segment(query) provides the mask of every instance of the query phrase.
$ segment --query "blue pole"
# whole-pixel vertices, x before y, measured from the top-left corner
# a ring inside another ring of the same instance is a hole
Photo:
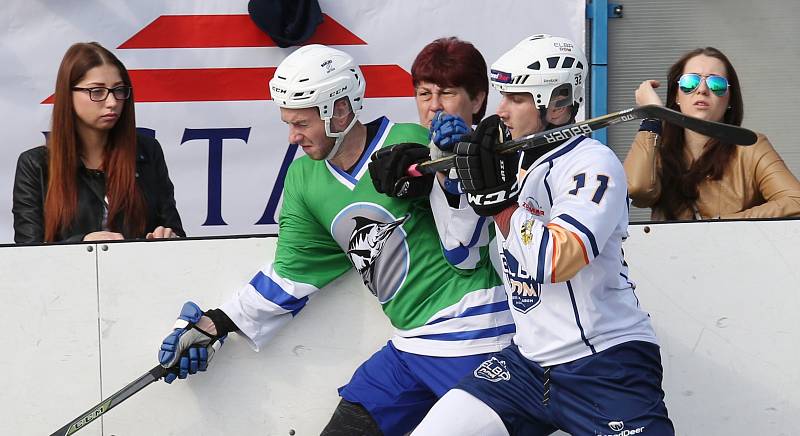
[[[592,0],[587,9],[587,15],[591,20],[591,57],[590,61],[591,95],[591,105],[589,118],[599,116],[608,113],[607,99],[608,95],[608,28],[609,6],[607,0]],[[597,140],[605,144],[607,143],[607,130],[603,129],[591,135]]]

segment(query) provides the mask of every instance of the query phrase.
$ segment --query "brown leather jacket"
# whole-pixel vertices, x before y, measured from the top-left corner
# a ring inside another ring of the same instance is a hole
[[[752,146],[738,146],[731,164],[725,172],[721,180],[705,180],[698,186],[699,198],[695,205],[697,216],[691,209],[679,214],[678,219],[745,218],[760,218],[800,216],[800,183],[788,168],[764,135],[759,133],[757,143]],[[639,131],[624,162],[630,196],[635,207],[652,207],[660,197],[662,187],[659,179],[660,159],[657,148],[660,144],[660,137],[653,132]],[[664,220],[663,212],[653,209],[652,220]]]

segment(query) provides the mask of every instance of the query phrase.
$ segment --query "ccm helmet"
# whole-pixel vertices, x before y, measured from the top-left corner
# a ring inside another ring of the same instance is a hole
[[[490,81],[494,88],[501,92],[528,93],[532,95],[537,108],[546,109],[553,98],[563,96],[567,97],[555,103],[559,108],[573,104],[573,113],[584,100],[584,84],[587,74],[587,64],[585,56],[575,43],[568,39],[544,34],[539,34],[525,38],[514,47],[503,55],[491,66]]]
[[[277,68],[269,86],[272,98],[280,107],[289,109],[318,108],[320,117],[324,122],[327,136],[336,139],[334,147],[325,159],[330,159],[335,155],[344,137],[354,125],[362,108],[365,89],[365,80],[358,66],[350,55],[342,51],[322,45],[315,44],[299,48],[284,59]],[[342,132],[332,132],[330,122],[333,116],[334,102],[344,97],[348,99],[355,117]]]

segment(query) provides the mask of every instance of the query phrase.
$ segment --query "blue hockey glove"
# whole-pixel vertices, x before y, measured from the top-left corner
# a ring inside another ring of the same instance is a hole
[[[429,138],[441,151],[451,151],[457,142],[469,134],[471,129],[463,119],[456,115],[448,114],[438,111],[433,119],[429,133]]]
[[[215,353],[222,345],[227,335],[219,337],[204,331],[195,326],[203,316],[202,310],[194,303],[190,301],[184,304],[172,331],[163,341],[158,354],[159,362],[163,367],[173,369],[163,378],[167,383],[171,383],[177,378],[184,379],[189,375],[206,370]]]

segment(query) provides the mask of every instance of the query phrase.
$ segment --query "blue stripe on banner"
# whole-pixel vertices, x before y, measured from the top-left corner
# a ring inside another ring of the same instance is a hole
[[[251,279],[250,283],[263,297],[286,310],[291,312],[294,317],[309,301],[307,296],[299,299],[287,293],[267,275],[260,271]]]
[[[553,206],[553,201],[552,196],[551,189],[547,180],[548,175],[549,177],[550,171],[553,167],[553,164],[551,160],[549,163],[549,167],[543,179],[544,185],[546,189],[548,195],[548,199],[551,207]]]
[[[469,249],[463,246],[459,246],[450,251],[446,249],[442,245],[443,252],[446,259],[451,265],[457,265],[464,261],[468,257],[469,253]]]
[[[465,310],[464,312],[453,317],[442,317],[426,324],[427,326],[454,319],[480,315],[491,313],[501,312],[509,310],[508,301],[504,301],[471,307]]]
[[[540,284],[544,284],[544,268],[546,260],[547,248],[548,243],[549,239],[549,230],[547,227],[543,227],[543,232],[542,237],[539,248],[537,267],[537,271],[536,282]]]
[[[424,335],[415,337],[416,338],[429,340],[452,341],[470,340],[477,339],[489,338],[512,333],[516,331],[514,323],[501,326],[485,329],[448,333]]]
[[[487,217],[481,216],[478,221],[475,229],[471,239],[465,247],[472,247],[477,243],[479,239],[486,221]]]
[[[581,337],[583,341],[590,349],[593,354],[597,353],[596,352],[594,346],[589,342],[585,335],[584,329],[581,324],[576,302],[573,289],[569,280],[566,283],[568,288],[571,300],[575,318],[578,327],[580,332]]]
[[[585,226],[576,219],[567,214],[562,214],[557,217],[570,224],[577,229],[583,233],[589,240],[592,249],[593,255],[596,258],[599,254],[599,250],[594,236],[592,232]]]

